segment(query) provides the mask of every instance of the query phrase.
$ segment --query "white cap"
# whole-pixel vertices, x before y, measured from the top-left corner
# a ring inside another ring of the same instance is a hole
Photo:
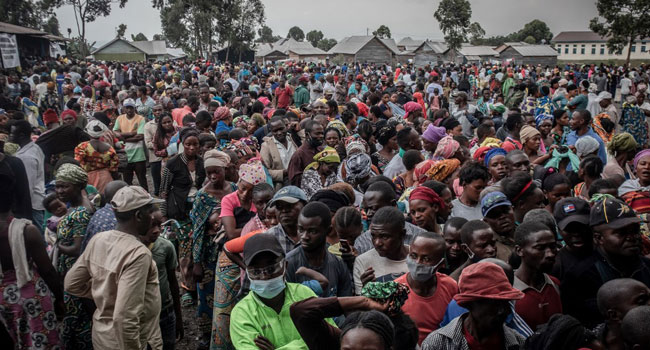
[[[612,94],[606,91],[601,91],[603,92],[600,92],[596,99],[597,102],[608,99],[612,99]]]
[[[136,105],[135,101],[131,98],[128,98],[124,100],[123,105],[125,107],[136,107]]]
[[[139,186],[126,186],[117,191],[112,199],[111,204],[116,212],[126,212],[138,209],[147,205],[154,204],[159,204],[164,202],[164,200],[154,198],[143,188]]]

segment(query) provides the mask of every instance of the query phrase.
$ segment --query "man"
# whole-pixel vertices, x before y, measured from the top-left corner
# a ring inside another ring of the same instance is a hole
[[[650,348],[650,306],[641,306],[631,310],[624,318],[622,324],[622,332],[624,341],[628,349],[637,350],[646,349]]]
[[[518,350],[526,339],[521,335],[505,325],[505,321],[511,313],[510,301],[522,299],[524,294],[511,286],[502,268],[493,263],[484,262],[468,267],[461,276],[459,286],[459,293],[454,296],[454,300],[461,306],[468,309],[468,313],[454,319],[450,323],[428,335],[422,344],[422,350],[429,350],[478,349],[476,348]]]
[[[285,254],[291,251],[300,244],[300,238],[298,232],[298,217],[304,206],[308,200],[304,191],[298,187],[292,186],[287,186],[276,192],[271,200],[267,205],[276,209],[276,216],[279,224],[270,228],[265,232],[274,235],[283,247]]]
[[[443,237],[446,243],[445,266],[441,267],[441,271],[447,275],[449,275],[467,260],[467,257],[462,248],[462,242],[460,234],[460,231],[463,225],[469,221],[464,218],[451,218],[445,222],[443,230]]]
[[[529,158],[524,151],[520,150],[513,150],[507,154],[505,159],[506,163],[507,173],[510,174],[517,171],[522,171],[528,173],[530,172],[530,162]]]
[[[135,109],[135,101],[129,98],[124,101],[125,114],[121,115],[116,119],[114,129],[115,133],[118,138],[125,143],[125,149],[127,156],[127,168],[123,171],[124,180],[127,184],[131,185],[133,181],[133,173],[135,172],[140,186],[148,190],[146,175],[146,156],[142,141],[144,140],[144,128],[146,121],[143,116],[136,114]]]
[[[421,232],[415,238],[409,247],[409,253],[407,257],[407,262],[408,273],[394,280],[405,285],[411,290],[409,297],[402,307],[402,311],[414,321],[419,331],[418,345],[422,343],[429,333],[437,329],[444,316],[447,305],[458,291],[458,287],[456,281],[444,274],[437,272],[438,268],[444,263],[445,251],[445,241],[440,235],[430,232]]]
[[[147,233],[151,227],[153,206],[164,201],[153,198],[140,186],[129,186],[121,189],[115,194],[112,203],[117,221],[115,230],[98,233],[65,276],[65,290],[72,295],[92,299],[97,307],[93,317],[93,347],[99,350],[130,349],[162,349],[162,343],[159,322],[161,303],[157,269],[147,246],[153,242],[147,240]]]
[[[433,76],[432,77],[432,82],[428,85],[426,89],[427,101],[429,101],[430,106],[431,105],[433,104],[432,100],[435,94],[434,92],[437,91],[437,95],[440,96],[443,94],[443,90],[441,85],[439,83],[439,76],[435,75]]]
[[[323,97],[323,86],[321,82],[314,77],[316,76],[312,73],[310,76],[309,82],[310,102],[312,103],[319,99]]]
[[[599,93],[606,92],[608,80],[607,76],[605,74],[604,69],[599,69],[598,74],[593,77],[594,84],[595,82],[597,86],[597,90]]]
[[[285,79],[281,78],[278,86],[274,92],[274,103],[278,109],[287,109],[290,104],[293,95],[293,91],[291,87],[287,84]]]
[[[509,263],[511,266],[515,265],[512,256],[515,250],[515,221],[513,208],[511,203],[503,193],[498,191],[489,193],[482,198],[481,205],[481,209],[484,217],[483,220],[490,225],[491,229],[496,233],[497,258]]]
[[[31,140],[32,126],[27,120],[15,120],[10,122],[10,134],[9,141],[19,145],[20,149],[14,155],[23,163],[27,178],[31,200],[31,215],[34,225],[38,227],[41,232],[43,232],[44,216],[44,207],[42,203],[45,196],[44,168],[45,158],[44,154],[40,147]]]
[[[105,202],[104,206],[96,211],[92,216],[86,228],[86,234],[82,243],[81,253],[83,252],[91,239],[97,234],[101,232],[112,230],[116,227],[117,222],[111,201],[117,192],[122,188],[129,185],[125,182],[120,180],[116,180],[108,183],[105,188],[102,198]]]
[[[418,150],[422,150],[422,142],[420,136],[415,129],[407,127],[397,132],[397,141],[398,145],[402,150],[407,151],[413,149]],[[405,172],[406,172],[402,157],[397,153],[386,166],[383,173],[387,177],[391,179]]]
[[[313,158],[318,152],[322,151],[322,147],[324,138],[324,129],[322,125],[315,121],[308,121],[305,126],[305,132],[306,140],[296,151],[291,158],[288,167],[288,178],[292,186],[301,186],[302,174],[307,165],[313,162]]]
[[[178,127],[183,125],[183,118],[188,114],[194,114],[198,109],[200,104],[199,99],[195,96],[191,96],[186,100],[186,104],[181,107],[172,110],[172,118],[175,123]],[[179,105],[181,105],[183,100],[180,99]]]
[[[525,297],[516,302],[515,309],[532,329],[536,329],[541,325],[547,323],[554,314],[562,313],[562,306],[559,291],[559,280],[546,274],[552,269],[557,251],[557,242],[555,234],[546,226],[539,222],[526,222],[517,227],[515,234],[515,252],[521,259],[521,264],[515,272],[513,287],[523,292]]]
[[[591,256],[593,253],[593,235],[591,227],[589,225],[590,207],[588,202],[582,199],[575,197],[563,198],[555,204],[554,217],[557,223],[558,228],[565,244],[558,252],[555,264],[550,275],[557,277],[560,281],[564,281],[567,273],[570,269]]]
[[[567,145],[574,146],[579,139],[585,136],[590,136],[597,140],[600,146],[598,152],[598,156],[603,161],[603,165],[607,164],[607,159],[606,146],[601,138],[591,127],[592,116],[590,112],[586,110],[581,110],[574,112],[569,124],[572,131],[567,136]]]
[[[404,243],[405,236],[406,232],[404,226],[404,216],[396,207],[385,207],[378,210],[370,225],[370,230],[372,234],[372,240],[374,248],[358,256],[354,262],[353,275],[356,295],[359,295],[364,285],[371,281],[385,282],[393,280],[407,272],[406,257],[408,253],[408,248]]]
[[[413,100],[412,96],[406,89],[406,83],[402,80],[401,80],[397,82],[397,103],[401,106]],[[367,91],[367,87],[366,87],[364,92],[362,87],[362,92],[360,92],[360,96],[361,95]],[[365,84],[361,84],[364,86],[365,88]]]
[[[210,89],[209,85],[205,83],[201,83],[199,87],[199,91],[200,103],[198,110],[199,111],[208,110],[209,104],[211,102]]]
[[[304,105],[308,105],[311,103],[310,98],[310,93],[307,87],[309,82],[308,78],[302,75],[298,80],[299,84],[297,88],[295,89],[294,94],[294,104],[297,109]]]
[[[580,88],[569,86],[568,91],[573,97],[567,104],[567,108],[570,110],[569,115],[575,116],[576,112],[586,111],[589,102],[588,95],[589,82],[582,80],[579,87]]]
[[[230,317],[230,332],[234,347],[238,349],[305,349],[306,345],[293,323],[290,316],[290,306],[296,302],[316,296],[308,287],[298,284],[285,282],[286,263],[285,259],[285,251],[280,243],[273,235],[263,233],[252,236],[244,243],[243,256],[247,274],[251,283],[250,288],[251,292],[235,305]]]
[[[379,181],[371,184],[363,195],[362,207],[365,211],[368,223],[372,222],[374,216],[381,208],[388,207],[397,208],[397,196],[393,188],[387,183],[383,181]],[[354,247],[357,251],[359,255],[373,249],[373,241],[370,228],[364,232],[355,240]],[[404,243],[409,245],[418,232],[424,232],[424,229],[405,221],[405,236]]]
[[[473,116],[476,111],[476,106],[468,104],[468,95],[464,92],[459,92],[455,98],[454,103],[450,109],[450,115],[460,122],[463,131],[463,135],[469,139],[474,138],[474,131],[478,124],[478,120]]]
[[[479,220],[483,219],[483,215],[481,211],[481,206],[479,201],[481,192],[485,189],[490,178],[490,175],[486,167],[479,163],[469,163],[462,167],[458,176],[460,181],[459,183],[463,188],[463,192],[460,197],[453,200],[452,203],[453,207],[450,216],[453,217],[463,217],[469,220]]]
[[[465,268],[470,265],[487,258],[496,258],[497,254],[496,239],[496,235],[489,225],[483,221],[479,220],[471,220],[462,226],[461,231],[461,235],[462,247],[468,257],[467,261],[453,272],[450,276],[457,281]]]
[[[158,196],[160,187],[162,158],[157,156],[154,151],[154,141],[155,135],[158,129],[158,123],[163,111],[163,106],[160,104],[156,104],[152,111],[154,118],[146,123],[144,129],[144,137],[145,143],[148,153],[148,159],[150,166],[150,170],[154,188],[153,195]]]
[[[508,133],[501,147],[508,152],[515,150],[520,150],[523,148],[520,139],[520,133],[521,129],[525,124],[524,119],[520,113],[516,112],[512,112],[508,114],[508,115],[504,125]]]
[[[568,271],[560,289],[565,313],[575,317],[588,327],[593,327],[604,320],[603,316],[598,312],[596,305],[596,297],[598,289],[607,281],[617,278],[632,278],[650,287],[650,259],[641,256],[641,243],[640,220],[628,205],[617,199],[606,198],[595,203],[591,209],[590,216],[590,225],[594,232],[595,251],[591,256],[578,264]]]
[[[311,280],[308,276],[298,273],[300,268],[304,267],[315,271],[326,277],[328,281],[328,288],[322,292],[322,297],[339,296],[352,296],[352,285],[348,268],[342,260],[328,251],[326,239],[331,229],[331,216],[329,208],[321,202],[312,202],[303,207],[298,219],[298,232],[300,239],[300,246],[287,253],[287,278],[289,282],[301,283]]]
[[[287,128],[283,116],[275,116],[270,120],[269,125],[272,135],[264,137],[260,152],[262,161],[268,170],[276,189],[280,189],[283,186],[288,185],[288,169],[291,159],[297,148],[291,137],[287,137]]]
[[[625,345],[622,337],[622,322],[628,312],[637,307],[650,305],[650,289],[642,283],[633,279],[627,278],[619,278],[607,282],[598,290],[597,297],[597,303],[599,311],[605,319],[605,323],[599,325],[596,329],[599,334],[600,340],[607,349],[625,349]]]

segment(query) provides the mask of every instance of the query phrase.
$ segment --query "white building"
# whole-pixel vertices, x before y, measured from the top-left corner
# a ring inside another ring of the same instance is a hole
[[[558,33],[552,40],[552,44],[558,53],[558,60],[569,61],[594,61],[617,60],[626,60],[629,48],[629,44],[620,52],[613,52],[607,48],[606,41],[607,39],[591,31],[567,31]],[[642,40],[637,41],[632,45],[630,59],[635,60],[650,60],[650,37]]]

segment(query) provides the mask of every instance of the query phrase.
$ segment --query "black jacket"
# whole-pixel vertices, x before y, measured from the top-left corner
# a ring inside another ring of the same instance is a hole
[[[166,163],[161,186],[161,192],[167,192],[166,210],[162,210],[168,218],[179,220],[186,219],[191,208],[188,205],[187,199],[192,185],[192,181],[188,167],[185,158],[183,154],[178,154],[169,159]],[[202,158],[196,158],[195,170],[196,174],[194,185],[197,189],[201,189],[206,177]]]

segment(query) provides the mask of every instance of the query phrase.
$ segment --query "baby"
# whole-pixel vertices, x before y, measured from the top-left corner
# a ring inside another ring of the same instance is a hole
[[[68,209],[65,203],[60,200],[55,193],[50,193],[43,201],[43,205],[46,210],[53,215],[46,221],[45,234],[45,239],[48,245],[48,252],[51,252],[56,243],[57,237],[57,227],[60,220],[68,213]]]

